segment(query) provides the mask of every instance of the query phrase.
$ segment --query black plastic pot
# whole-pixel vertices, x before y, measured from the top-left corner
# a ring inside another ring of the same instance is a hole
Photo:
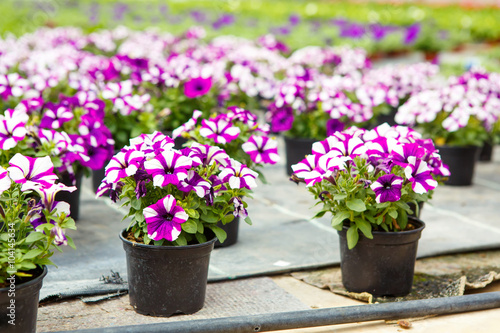
[[[210,254],[213,249],[216,238],[202,244],[182,246],[157,246],[134,243],[126,239],[126,230],[119,233],[126,253],[130,303],[137,313],[154,316],[165,317],[180,313],[191,314],[198,311],[203,307],[205,298]]]
[[[461,186],[471,186],[474,173],[475,164],[479,157],[479,147],[475,146],[458,147],[452,146],[438,146],[437,148],[441,156],[442,160],[449,168],[451,175],[445,183],[446,185]]]
[[[105,167],[102,168],[97,170],[92,170],[92,184],[94,193],[96,192],[101,183],[105,176]]]
[[[479,161],[490,161],[492,160],[493,148],[493,144],[490,142],[484,142],[483,146],[481,147],[479,157]]]
[[[391,126],[397,125],[397,123],[395,121],[395,116],[397,112],[398,109],[394,107],[391,107],[391,109],[389,113],[387,114],[380,114],[376,120],[376,126],[386,123],[387,123]]]
[[[291,176],[293,172],[291,166],[301,161],[308,155],[312,153],[312,144],[319,140],[307,138],[293,138],[284,136],[285,141],[286,161],[286,171],[288,176]]]
[[[32,272],[34,277],[25,282],[16,279],[12,289],[10,286],[0,289],[0,332],[5,333],[25,333],[36,332],[37,315],[39,300],[39,292],[42,286],[43,279],[46,275],[48,270],[46,267],[42,268],[38,268]],[[15,326],[8,322],[14,320]]]
[[[227,236],[227,237],[223,243],[222,243],[217,239],[214,246],[215,248],[226,247],[233,245],[237,242],[238,238],[239,230],[239,226],[240,220],[239,216],[237,216],[230,222],[225,224],[225,226],[220,220],[217,224],[217,226],[221,228],[226,232]]]
[[[70,204],[70,215],[76,222],[79,218],[80,214],[79,215],[80,201],[80,192],[82,181],[83,173],[80,172],[75,175],[76,180],[76,184],[74,185],[73,184],[67,173],[63,174],[61,182],[67,186],[72,186],[76,186],[76,190],[72,192],[66,192],[62,191],[57,193],[55,199],[57,201],[64,201]]]
[[[411,291],[418,244],[421,233],[425,226],[423,222],[410,216],[409,219],[416,229],[408,231],[396,232],[373,232],[373,239],[369,239],[360,234],[359,241],[353,249],[348,250],[346,234],[348,229],[345,225],[342,230],[338,232],[340,239],[341,267],[343,285],[350,292],[367,292],[375,296],[405,296]]]

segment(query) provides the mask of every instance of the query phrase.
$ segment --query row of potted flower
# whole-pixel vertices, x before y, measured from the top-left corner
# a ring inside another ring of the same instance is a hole
[[[1,259],[11,271],[2,272],[4,284],[14,271],[21,277],[37,264],[45,265],[52,252],[51,245],[72,244],[63,229],[75,227],[68,215],[76,217],[75,212],[54,195],[76,189],[62,184],[64,176],[84,167],[100,167],[110,159],[99,194],[107,193],[129,205],[130,226],[121,235],[128,255],[132,302],[141,313],[169,315],[178,310],[161,313],[151,308],[142,308],[134,294],[137,259],[133,249],[179,249],[199,243],[211,250],[215,235],[222,242],[226,236],[223,227],[237,217],[247,218],[245,198],[256,185],[257,167],[278,162],[277,143],[269,134],[281,130],[302,133],[319,142],[308,148],[313,154],[294,167],[295,179],[304,179],[318,199],[326,203],[324,211],[333,211],[336,228],[347,223],[348,249],[363,237],[369,238],[372,231],[404,230],[408,223],[405,217],[414,210],[408,206],[424,201],[440,177],[450,176],[430,138],[438,145],[455,143],[447,139],[459,138],[459,143],[480,143],[487,133],[493,134],[498,123],[497,106],[499,95],[498,76],[475,70],[436,86],[428,79],[436,74],[436,67],[426,64],[395,68],[370,69],[362,50],[307,48],[294,53],[286,62],[289,68],[283,69],[278,60],[285,59],[277,52],[240,41],[235,43],[219,40],[207,46],[189,37],[165,47],[166,40],[155,34],[133,34],[119,41],[124,50],[142,43],[134,39],[148,35],[151,41],[160,41],[158,52],[141,59],[117,54],[109,58],[80,49],[89,46],[87,38],[74,31],[41,31],[48,35],[55,50],[49,50],[30,35],[23,41],[9,40],[8,45],[24,45],[22,57],[12,50],[1,54],[4,66],[0,81],[1,104],[10,107],[0,115],[2,210],[6,218],[2,226],[1,246],[8,252],[14,238],[16,247],[12,268],[8,256]],[[360,126],[373,127],[372,119],[388,110],[397,108],[396,120],[417,125],[446,126],[447,132],[429,130],[421,137],[414,131],[405,127],[380,126],[371,131],[361,130]],[[219,99],[244,103],[267,101],[269,125],[259,124],[257,115],[238,107],[222,108]],[[171,138],[155,129],[165,129],[164,122],[176,124]],[[232,79],[212,73],[229,65]],[[196,104],[215,103],[220,107],[193,111]],[[215,76],[227,84],[222,90],[212,90]],[[422,109],[420,104],[428,102],[430,96],[443,103],[431,103],[435,108]],[[52,52],[63,65],[62,70],[46,55]],[[201,306],[199,300],[180,311],[189,312]],[[174,137],[188,140],[185,146],[176,148]],[[113,37],[100,44],[95,34],[91,45],[104,47]],[[176,47],[185,48],[185,54],[171,54]],[[188,118],[177,117],[189,106]],[[177,97],[162,101],[163,92]],[[235,46],[246,45],[246,56]],[[18,202],[17,210],[11,210],[11,202]],[[153,276],[152,281],[165,281],[160,276]],[[174,250],[173,258],[185,258]],[[160,103],[171,105],[158,111]],[[214,76],[202,77],[205,70]],[[193,285],[206,285],[206,279]]]

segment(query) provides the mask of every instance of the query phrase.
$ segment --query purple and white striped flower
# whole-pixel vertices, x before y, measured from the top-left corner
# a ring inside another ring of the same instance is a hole
[[[147,159],[153,158],[155,156],[166,150],[171,150],[175,144],[174,140],[160,132],[156,131],[151,134],[142,134],[135,138],[130,139],[130,146],[137,150],[143,151]]]
[[[72,111],[68,107],[51,103],[48,103],[44,112],[42,118],[40,122],[40,127],[50,129],[59,129],[63,123],[67,122],[73,119],[74,115]]]
[[[11,96],[18,97],[22,96],[25,91],[29,88],[29,82],[17,73],[11,73],[4,75],[0,75],[0,97],[6,100]]]
[[[164,187],[168,185],[168,184],[179,185],[180,181],[186,179],[188,176],[188,169],[192,167],[192,160],[189,158],[173,150],[168,150],[163,152],[159,155],[151,159],[144,162],[144,167],[147,172],[153,176],[153,183],[155,186]]]
[[[75,186],[67,186],[61,183],[57,183],[47,187],[38,187],[34,189],[37,191],[41,198],[40,204],[42,209],[46,209],[50,212],[54,212],[56,216],[60,216],[64,214],[69,217],[70,213],[70,206],[67,202],[55,200],[56,194],[62,191],[73,192],[77,189]],[[34,228],[37,228],[40,224],[51,223],[56,224],[56,221],[47,221],[44,214],[36,213],[31,217],[30,221]]]
[[[0,149],[4,150],[8,150],[16,146],[18,142],[23,140],[27,133],[26,124],[28,120],[28,115],[23,111],[9,109],[5,111],[5,115],[0,115]]]
[[[145,208],[143,211],[147,225],[148,237],[154,240],[160,240],[165,239],[169,241],[175,241],[181,233],[183,223],[187,221],[189,217],[183,208],[177,204],[175,197],[169,194],[165,197],[154,204]]]
[[[106,180],[110,183],[116,183],[122,178],[134,175],[143,162],[144,158],[144,154],[142,151],[138,151],[131,149],[123,149],[113,157],[108,164],[105,169]]]
[[[205,166],[211,165],[212,163],[216,162],[220,165],[224,166],[228,164],[227,159],[228,161],[229,157],[226,152],[222,149],[216,146],[204,145],[197,143],[193,143],[192,146],[182,151],[189,157],[192,158],[194,163],[201,164]]]
[[[172,138],[176,138],[180,136],[184,132],[188,132],[194,129],[196,125],[198,119],[202,114],[202,112],[198,110],[195,110],[192,117],[185,123],[179,127],[173,130],[172,134]]]
[[[5,191],[10,188],[12,182],[8,175],[8,171],[2,167],[0,165],[0,195]]]
[[[208,181],[206,181],[197,173],[193,170],[189,170],[186,178],[180,181],[179,186],[178,184],[178,189],[184,192],[188,192],[193,191],[201,198],[205,197],[210,189],[211,185]]]
[[[245,165],[238,162],[234,160],[230,159],[230,163],[228,166],[224,167],[219,176],[223,181],[229,183],[230,188],[235,189],[239,189],[243,188],[252,189],[257,187],[256,179],[258,175],[257,173],[249,168]]]
[[[243,143],[242,148],[250,157],[254,163],[261,164],[259,163],[273,164],[277,163],[279,160],[278,150],[277,149],[278,145],[277,141],[266,136],[258,136],[252,135],[247,142]]]
[[[394,202],[398,201],[401,197],[401,191],[403,182],[403,178],[400,177],[393,174],[381,175],[376,181],[374,181],[370,187],[376,194],[376,203],[390,202]]]
[[[237,138],[240,133],[240,129],[232,124],[222,117],[218,117],[212,120],[202,120],[202,126],[200,130],[200,135],[206,138],[213,139],[217,143],[221,144],[225,144]]]
[[[407,179],[411,182],[413,191],[416,193],[421,194],[426,193],[436,188],[438,184],[437,181],[432,178],[431,171],[426,162],[420,159],[417,159],[414,155],[407,158],[409,163],[405,170],[405,175]]]
[[[50,187],[58,178],[54,173],[54,166],[49,156],[33,158],[18,153],[12,157],[9,162],[10,167],[7,168],[10,177],[13,181],[22,185],[21,190],[26,191],[24,190],[35,189],[41,186]]]

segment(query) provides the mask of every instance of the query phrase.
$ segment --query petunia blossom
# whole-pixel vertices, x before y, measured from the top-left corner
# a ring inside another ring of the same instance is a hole
[[[188,177],[188,169],[192,167],[192,160],[189,158],[173,150],[168,150],[163,152],[159,155],[149,160],[144,162],[144,167],[147,172],[153,176],[153,184],[156,186],[163,187],[169,184],[178,185],[180,181]]]
[[[279,160],[278,150],[277,149],[278,145],[277,141],[266,136],[259,136],[251,135],[248,141],[242,144],[242,149],[249,155],[253,162],[257,163],[276,164]]]
[[[138,151],[131,149],[127,149],[121,151],[114,156],[110,161],[106,167],[105,172],[106,178],[109,183],[113,183],[117,182],[121,179],[135,174],[142,162],[144,158],[144,152]]]
[[[147,226],[148,237],[154,240],[160,240],[165,239],[169,241],[175,241],[180,234],[182,229],[181,224],[187,221],[189,217],[183,208],[177,205],[177,200],[170,194],[165,197],[154,204],[145,208],[143,212]]]
[[[10,167],[7,168],[10,177],[14,182],[22,184],[21,188],[23,191],[37,188],[35,187],[44,186],[48,187],[55,183],[58,178],[54,173],[54,166],[49,156],[33,158],[18,153],[12,157],[9,162]]]
[[[200,175],[193,170],[189,170],[186,178],[180,181],[179,186],[178,184],[178,189],[184,192],[188,192],[193,191],[201,198],[205,197],[211,186],[209,182],[205,181]]]
[[[212,80],[211,78],[207,78],[197,77],[198,78],[193,78],[188,81],[184,84],[184,94],[189,98],[194,98],[202,96],[206,94],[210,91],[210,89],[212,86]]]
[[[412,188],[416,193],[421,194],[425,193],[436,188],[438,184],[437,181],[432,178],[431,171],[426,162],[419,159],[411,155],[408,159],[409,165],[404,169],[406,177],[412,184]]]
[[[400,177],[393,174],[381,175],[376,181],[374,181],[370,187],[376,194],[376,203],[390,202],[394,202],[398,201],[401,197],[401,193],[403,178]]]
[[[237,138],[240,133],[240,129],[232,124],[222,117],[218,117],[213,120],[202,120],[202,126],[200,130],[200,135],[207,138],[212,139],[217,143],[221,144],[225,144]]]
[[[249,168],[245,165],[238,162],[234,160],[230,160],[230,164],[222,170],[219,176],[224,182],[228,182],[230,187],[233,189],[239,189],[243,188],[252,189],[257,187],[256,179],[258,175],[257,173]]]
[[[11,180],[8,175],[8,171],[2,167],[0,165],[0,194],[1,194],[5,191],[10,188],[11,184]]]
[[[18,142],[24,139],[27,133],[26,124],[28,120],[28,115],[23,111],[8,109],[5,113],[5,115],[0,115],[0,149],[4,150],[8,150],[16,146]]]

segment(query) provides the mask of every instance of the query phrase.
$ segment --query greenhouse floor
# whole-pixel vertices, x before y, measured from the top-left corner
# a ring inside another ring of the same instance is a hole
[[[367,304],[369,299],[357,300],[347,296],[340,282],[338,243],[336,232],[329,227],[329,219],[309,220],[314,214],[313,201],[303,186],[297,186],[287,180],[283,160],[279,164],[263,169],[270,185],[261,185],[256,189],[254,199],[249,201],[249,212],[253,219],[253,225],[240,224],[239,242],[230,247],[216,249],[212,254],[205,307],[196,314],[160,318],[138,315],[130,305],[126,292],[109,291],[107,296],[96,296],[91,293],[103,285],[99,277],[110,276],[110,270],[117,272],[126,280],[125,255],[116,233],[127,225],[120,221],[124,212],[112,207],[105,199],[94,200],[88,178],[84,183],[79,231],[72,234],[78,249],[55,254],[54,260],[59,268],[50,268],[41,292],[42,303],[38,315],[38,332],[51,332],[134,325],[272,313]],[[431,204],[424,206],[421,217],[427,224],[420,240],[414,287],[409,297],[397,301],[500,291],[500,222],[499,218],[500,172],[500,149],[495,149],[492,162],[478,162],[473,185],[466,187],[441,186],[437,188]],[[290,330],[289,332],[398,332],[410,326],[414,332],[498,332],[500,321],[500,308],[496,309],[412,319],[404,318],[407,322],[389,321],[376,321]],[[373,303],[392,301],[387,299],[371,299]]]

